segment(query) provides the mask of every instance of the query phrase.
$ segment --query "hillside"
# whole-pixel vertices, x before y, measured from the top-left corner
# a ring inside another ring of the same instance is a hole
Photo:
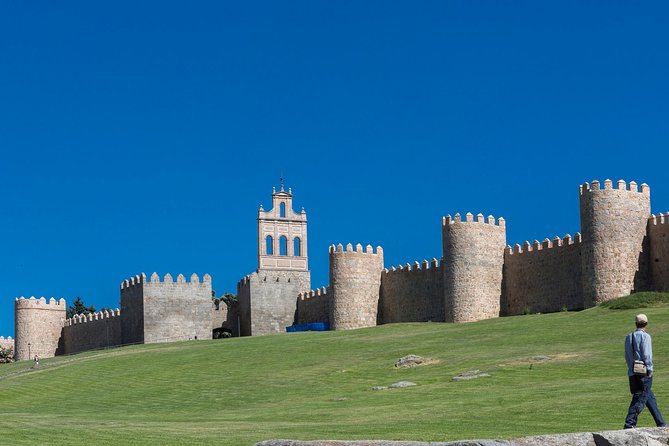
[[[615,429],[621,428],[629,400],[621,340],[633,327],[634,304],[622,309],[595,308],[580,312],[511,317],[459,325],[434,323],[397,324],[345,332],[295,333],[263,337],[134,346],[43,360],[36,371],[29,361],[0,366],[0,444],[217,444],[244,445],[270,438],[388,439],[442,441],[470,438],[509,438],[538,434]],[[669,305],[657,301],[643,311],[649,315],[657,369],[654,389],[662,410],[669,413]],[[407,369],[394,368],[394,362],[410,353],[434,360],[432,364]],[[476,368],[492,376],[458,383],[451,377]],[[375,386],[385,386],[403,380],[415,382],[415,387],[384,390],[368,390]],[[639,426],[652,426],[652,419],[644,411]]]

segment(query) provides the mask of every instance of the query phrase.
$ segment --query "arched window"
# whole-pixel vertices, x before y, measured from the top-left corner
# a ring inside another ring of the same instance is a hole
[[[296,256],[301,256],[301,241],[299,237],[295,237],[293,241],[294,243],[293,255]]]
[[[281,236],[280,239],[280,251],[279,255],[282,256],[286,256],[287,254],[287,240],[286,236]]]
[[[266,238],[266,255],[273,255],[273,239],[271,235],[267,235]]]
[[[286,216],[286,206],[284,202],[283,202],[281,203],[280,204],[280,217],[285,218]]]

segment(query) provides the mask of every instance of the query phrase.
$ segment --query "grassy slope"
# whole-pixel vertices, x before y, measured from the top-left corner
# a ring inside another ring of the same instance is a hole
[[[267,438],[403,439],[408,440],[441,441],[469,438],[514,437],[535,434],[621,428],[629,399],[621,340],[632,328],[634,310],[595,308],[581,312],[512,317],[459,325],[431,323],[390,325],[346,332],[296,333],[265,337],[138,346],[43,360],[39,370],[31,370],[29,361],[0,366],[0,443],[23,444],[249,444]],[[660,303],[644,310],[650,317],[649,332],[653,335],[657,370],[655,390],[661,408],[669,409],[669,306]],[[412,353],[440,361],[436,364],[410,369],[394,369],[396,359]],[[475,368],[490,373],[493,377],[463,382],[451,382],[453,375]],[[387,385],[400,380],[416,381],[417,387],[379,391],[367,390],[374,385]],[[537,354],[554,357],[545,363],[530,360]],[[652,425],[652,418],[644,411],[639,425]]]

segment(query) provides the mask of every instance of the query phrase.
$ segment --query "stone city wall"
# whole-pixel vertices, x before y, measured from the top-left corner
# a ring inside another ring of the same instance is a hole
[[[120,286],[120,294],[121,312],[123,316],[121,319],[122,344],[144,343],[144,289],[143,285],[146,281],[146,275],[143,273],[123,282]]]
[[[648,224],[648,230],[650,246],[650,263],[652,274],[652,289],[656,291],[669,291],[669,211],[665,215],[661,213],[650,218]]]
[[[444,303],[443,272],[437,259],[432,259],[432,261],[414,262],[413,267],[409,264],[384,270],[381,275],[380,310],[380,323],[417,322],[432,321],[445,322]]]
[[[651,278],[649,274],[647,230],[650,213],[650,188],[644,183],[638,188],[635,182],[618,181],[615,189],[612,181],[607,179],[604,183],[604,188],[600,189],[600,182],[595,180],[591,184],[585,183],[579,187],[582,242],[582,272],[585,306],[590,307],[605,301],[638,291],[649,290]]]
[[[229,305],[222,301],[219,301],[218,309],[212,301],[212,331],[216,329],[222,329],[230,332],[235,337],[240,336],[239,332],[240,330],[239,307],[238,302],[229,304]]]
[[[515,248],[507,247],[504,259],[504,275],[501,314],[508,315],[542,312],[555,312],[564,309],[574,310],[584,308],[581,275],[581,236],[578,232],[574,238],[568,235],[561,239],[557,236],[552,240],[546,239],[541,243],[536,241],[531,245],[527,240],[522,247],[516,243]]]
[[[142,280],[139,286],[143,286],[144,308],[144,343],[169,342],[197,339],[212,339],[211,319],[212,305],[212,281],[210,274],[205,274],[201,283],[197,274],[192,274],[188,282],[182,273],[178,275],[175,282],[170,274],[165,275],[161,282],[158,274],[154,272],[148,282]]]
[[[500,300],[502,293],[502,281],[504,254],[506,239],[505,220],[500,217],[496,223],[494,216],[485,217],[479,213],[475,220],[472,214],[468,212],[463,222],[459,213],[452,218],[449,214],[443,218],[442,227],[443,251],[442,269],[444,273],[445,318],[446,322],[466,322],[498,317],[500,313]]]
[[[296,303],[298,295],[310,289],[310,271],[270,270],[256,271],[245,278],[246,283],[238,285],[238,299],[240,303],[240,312],[242,320],[242,335],[262,335],[285,332],[285,328],[294,324],[296,313]]]
[[[43,297],[37,299],[33,296],[29,299],[21,297],[15,300],[15,359],[20,360],[32,359],[36,354],[43,358],[52,357],[62,352],[62,347],[59,343],[62,329],[66,314],[66,304],[65,299],[56,300],[52,298],[48,301]]]
[[[364,252],[361,244],[357,244],[354,252],[353,247],[349,242],[345,252],[341,244],[329,248],[330,270],[330,288],[332,292],[329,321],[332,330],[350,329],[368,327],[377,325],[381,275],[383,268],[383,248],[377,247],[375,254],[372,247],[368,244]]]
[[[121,321],[121,314],[119,308],[110,312],[103,311],[86,315],[76,315],[65,321],[62,333],[63,353],[68,354],[120,345],[122,344]]]
[[[326,286],[318,289],[303,293],[298,295],[297,304],[297,311],[296,324],[305,324],[317,322],[325,322],[329,323],[329,310],[331,294]]]
[[[240,336],[251,336],[252,332],[251,327],[251,281],[253,280],[257,282],[257,271],[240,280],[237,285],[238,311],[239,311],[240,323],[239,332],[240,330]]]

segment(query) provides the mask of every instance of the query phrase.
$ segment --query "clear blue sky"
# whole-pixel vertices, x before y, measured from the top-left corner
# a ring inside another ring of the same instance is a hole
[[[383,245],[388,266],[441,256],[441,215],[471,212],[506,217],[510,244],[579,231],[578,184],[594,179],[633,180],[650,184],[654,212],[669,211],[669,7],[666,2],[522,1],[320,2],[316,1],[172,2],[16,2],[0,0],[0,189],[2,193],[0,273],[0,335],[13,335],[13,301],[16,296],[81,297],[89,304],[117,307],[120,282],[136,273],[212,274],[217,292],[235,291],[237,280],[256,269],[256,218],[259,205],[270,206],[271,189],[283,171],[298,210],[304,205],[309,219],[309,252],[313,287],[327,285],[327,248],[330,243]]]

